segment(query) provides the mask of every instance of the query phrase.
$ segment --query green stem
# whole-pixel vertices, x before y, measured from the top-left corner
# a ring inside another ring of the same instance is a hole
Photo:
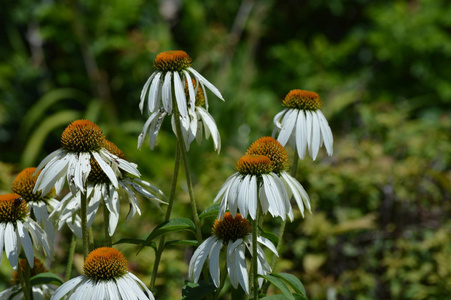
[[[24,299],[29,300],[30,300],[30,295],[26,280],[24,275],[19,261],[17,269],[18,274],[20,282],[24,296]],[[28,262],[25,263],[28,264]]]
[[[87,222],[87,201],[86,194],[82,193],[81,194],[81,227],[82,231],[83,251],[83,255],[85,260],[86,258],[89,253],[89,240]]]
[[[108,231],[109,225],[109,215],[110,213],[107,207],[105,201],[103,204],[103,210],[104,226],[105,242],[105,246],[110,247],[112,247],[112,240],[110,235],[109,234],[109,229]]]
[[[258,221],[260,212],[259,211],[259,205],[257,208],[256,220],[252,220],[252,268],[253,294],[253,298],[256,300],[258,299],[258,264],[257,266],[258,260],[257,244],[258,230]]]
[[[76,242],[77,239],[75,235],[76,234],[72,234],[70,247],[69,252],[68,260],[66,269],[66,273],[65,280],[67,281],[71,279],[71,275],[73,263],[74,255],[75,254]]]
[[[186,146],[184,141],[183,136],[179,114],[175,100],[173,98],[174,118],[176,126],[177,137],[178,143],[180,147],[182,159],[183,162],[188,189],[193,217],[196,229],[196,237],[200,245],[202,241],[202,237],[201,230],[200,221],[197,210],[197,206],[196,201],[194,195],[192,182],[189,170],[188,161],[186,153]]]
[[[282,244],[285,229],[287,221],[287,219],[285,219],[281,224],[278,236],[278,243],[276,247],[277,253],[280,253],[281,248],[283,243]],[[294,152],[293,163],[291,167],[291,176],[295,178],[297,173],[297,169],[299,158],[297,154],[296,148],[295,147]],[[272,257],[271,263],[270,265],[272,270],[273,270],[277,261],[278,257],[274,254]],[[270,283],[266,281],[262,289],[265,295],[267,291]]]
[[[221,279],[219,287],[217,288],[215,293],[213,296],[213,300],[219,299],[220,293],[222,289],[224,286],[227,276],[227,262],[225,261],[222,269],[221,270]]]
[[[25,275],[24,273],[25,281],[25,285],[27,289],[30,299],[31,300],[33,300],[34,299],[32,291],[31,280],[30,282],[31,276],[31,269],[29,264],[27,260],[26,262],[25,265]]]
[[[176,152],[175,162],[171,187],[170,196],[168,201],[168,205],[164,221],[168,221],[170,218],[175,197],[176,188],[178,179],[178,175],[180,166],[180,152],[181,152],[180,148],[177,143]],[[157,251],[155,257],[154,265],[151,277],[150,288],[152,290],[154,289],[156,277],[158,272],[158,269],[164,247],[165,241],[165,236],[163,235],[160,239]]]

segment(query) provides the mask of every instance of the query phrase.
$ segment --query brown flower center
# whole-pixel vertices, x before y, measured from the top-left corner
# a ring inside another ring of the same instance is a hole
[[[29,208],[26,202],[19,195],[14,193],[0,195],[0,223],[16,222],[18,220],[22,221],[28,216],[29,212]]]
[[[85,261],[84,267],[84,271],[85,275],[91,278],[98,280],[107,280],[120,277],[127,273],[127,261],[121,252],[113,248],[105,247],[94,249],[88,256]]]
[[[165,72],[172,71],[181,71],[186,69],[191,66],[192,62],[191,58],[188,55],[185,51],[176,50],[174,51],[166,51],[158,54],[154,62],[154,66],[157,70]]]
[[[47,272],[46,268],[44,266],[39,259],[35,258],[34,259],[34,265],[32,269],[31,267],[30,277],[32,277],[38,274]],[[20,283],[20,279],[18,273],[18,271],[14,271],[12,277],[11,281],[13,285],[19,284]],[[25,265],[29,263],[26,259],[22,259],[20,262],[20,266],[23,273],[25,272]]]
[[[41,191],[34,193],[33,192],[34,187],[37,179],[40,173],[40,171],[35,175],[33,175],[37,168],[32,168],[27,168],[22,171],[18,174],[13,182],[12,187],[12,191],[17,194],[21,196],[25,201],[30,202],[47,201],[42,195]],[[46,195],[46,196],[50,196],[53,192],[54,189]]]
[[[247,219],[243,218],[240,213],[236,214],[235,218],[228,212],[226,212],[223,218],[215,220],[212,231],[218,238],[222,240],[226,243],[229,241],[236,241],[237,239],[246,237],[251,231],[251,226]]]
[[[289,162],[288,155],[284,147],[278,141],[271,137],[262,137],[255,141],[247,150],[246,155],[263,155],[268,157],[271,161],[273,165],[273,172],[278,173],[287,170],[289,166]]]
[[[322,102],[318,94],[314,92],[296,89],[289,92],[284,99],[283,103],[286,107],[299,109],[302,110],[312,110],[314,111],[322,108]]]
[[[97,125],[90,121],[86,120],[77,120],[68,125],[62,134],[61,139],[62,148],[68,151],[79,152],[99,151],[103,147],[105,139],[104,135],[102,131]]]
[[[242,157],[237,163],[235,167],[238,172],[244,175],[259,175],[271,173],[273,169],[273,165],[271,161],[267,156],[261,155],[246,155]]]

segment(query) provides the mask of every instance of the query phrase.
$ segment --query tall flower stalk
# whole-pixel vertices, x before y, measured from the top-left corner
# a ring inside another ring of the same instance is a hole
[[[138,139],[138,147],[140,149],[148,132],[150,137],[150,149],[154,148],[156,144],[156,138],[166,115],[171,115],[172,128],[177,138],[176,157],[169,204],[165,217],[165,222],[170,220],[178,177],[179,163],[183,163],[195,230],[196,239],[200,243],[202,242],[201,225],[197,210],[197,205],[194,193],[192,180],[189,168],[189,164],[186,152],[194,139],[201,140],[204,131],[206,138],[212,136],[215,150],[219,152],[221,147],[219,132],[213,119],[208,112],[208,100],[206,92],[206,88],[213,92],[219,99],[224,100],[217,88],[191,67],[192,60],[185,51],[176,50],[163,52],[157,55],[154,62],[155,72],[149,77],[142,90],[139,108],[143,114],[147,97],[147,112],[149,116]],[[164,247],[165,237],[161,236],[157,250],[150,285],[152,290],[154,287],[159,265]]]

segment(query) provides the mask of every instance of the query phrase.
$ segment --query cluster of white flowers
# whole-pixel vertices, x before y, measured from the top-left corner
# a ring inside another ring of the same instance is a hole
[[[35,250],[42,251],[48,261],[54,256],[55,224],[59,230],[66,224],[78,238],[82,236],[82,217],[88,228],[92,226],[100,204],[104,204],[108,217],[108,236],[113,235],[119,223],[120,202],[126,200],[130,209],[126,220],[141,213],[138,203],[137,194],[147,198],[161,210],[160,204],[166,204],[163,192],[156,187],[142,179],[136,164],[128,161],[116,145],[106,139],[101,129],[90,120],[76,120],[67,126],[61,137],[61,148],[46,156],[36,168],[28,168],[21,172],[14,181],[11,194],[0,195],[0,252],[5,251],[7,259],[16,272],[14,286],[0,293],[0,298],[18,299],[24,297],[17,279],[26,270],[36,274],[46,271],[35,257]],[[205,240],[195,251],[189,263],[189,278],[198,283],[204,264],[208,260],[209,273],[216,288],[221,285],[220,263],[221,251],[225,249],[227,274],[233,288],[241,287],[248,295],[250,288],[246,257],[249,252],[256,263],[254,267],[261,276],[271,273],[271,267],[266,261],[262,245],[278,257],[277,249],[270,240],[260,235],[256,226],[259,214],[293,220],[294,216],[291,201],[295,201],[303,217],[305,210],[311,212],[310,198],[302,185],[286,171],[289,167],[288,158],[284,145],[291,145],[301,159],[305,158],[307,151],[312,159],[316,159],[320,147],[324,145],[329,156],[333,154],[333,138],[329,125],[320,110],[322,103],[317,93],[293,89],[282,101],[286,108],[274,117],[274,137],[263,137],[254,142],[236,164],[236,172],[227,179],[215,197],[214,202],[220,201],[218,215],[212,229],[213,235]],[[224,101],[218,89],[191,67],[191,58],[183,51],[169,51],[158,54],[154,63],[156,70],[148,79],[142,90],[139,108],[143,114],[146,100],[148,118],[138,139],[138,149],[142,146],[148,132],[150,136],[150,148],[155,148],[156,138],[166,115],[170,115],[172,127],[179,141],[188,149],[192,141],[212,137],[215,150],[219,153],[222,145],[218,129],[213,118],[208,111],[207,89]],[[137,277],[128,271],[127,262],[121,252],[110,247],[94,249],[85,259],[83,275],[73,278],[59,287],[45,284],[34,286],[29,289],[35,299],[48,298],[57,299],[154,299],[153,294]],[[55,193],[58,197],[66,185],[69,191],[60,201],[53,199]],[[19,256],[23,250],[25,260],[19,262]],[[257,285],[262,286],[263,279],[259,277]],[[81,216],[85,203],[87,213]]]

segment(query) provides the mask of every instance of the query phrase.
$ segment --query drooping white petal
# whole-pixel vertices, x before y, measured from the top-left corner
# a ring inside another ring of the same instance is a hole
[[[42,190],[42,194],[45,195],[52,189],[58,179],[64,174],[67,169],[70,157],[67,155],[60,157],[51,164],[50,163],[43,169],[39,175],[37,180],[33,191],[36,192],[39,190]]]
[[[193,73],[194,77],[204,85],[210,90],[220,99],[224,101],[223,97],[217,88],[207,80],[199,73],[194,69],[191,67],[186,68],[192,73]],[[206,94],[206,90],[204,88],[204,94]]]
[[[176,98],[176,100],[179,112],[181,116],[186,118],[188,115],[186,100],[184,88],[184,84],[182,84],[179,73],[178,72],[174,72],[174,90]]]
[[[183,74],[184,74],[188,85],[189,97],[190,108],[194,113],[195,105],[196,95],[194,91],[193,84],[191,78],[191,77],[187,71],[183,70]]]
[[[220,251],[223,246],[222,242],[221,240],[217,240],[213,245],[209,254],[209,264],[210,274],[214,283],[216,287],[219,287],[220,280],[220,276],[219,257]]]
[[[144,283],[137,277],[133,274],[132,273],[128,273],[124,276],[129,277],[137,283],[143,290],[148,296],[148,299],[155,300],[154,296]]]
[[[290,191],[292,192],[295,199],[301,211],[302,216],[304,216],[304,204],[311,213],[311,206],[309,201],[309,197],[307,193],[301,184],[293,177],[286,172],[281,172],[281,176],[284,181],[288,186]]]
[[[304,160],[306,152],[308,136],[307,131],[307,122],[304,111],[300,110],[299,110],[298,114],[296,132],[296,146],[298,153],[299,157]]]
[[[286,114],[285,114],[282,122],[282,126],[279,134],[277,139],[284,147],[288,141],[291,136],[296,123],[297,117],[297,110],[288,110]]]
[[[4,236],[5,249],[6,255],[10,263],[14,270],[16,270],[18,261],[19,250],[17,246],[18,244],[18,237],[15,231],[14,226],[12,223],[8,222],[6,225]]]
[[[257,239],[258,242],[264,245],[269,249],[277,256],[279,256],[275,246],[274,245],[270,240],[262,236],[258,236]]]
[[[237,200],[237,205],[240,212],[243,217],[246,218],[248,214],[248,197],[247,199],[248,194],[248,190],[250,183],[250,179],[253,175],[248,175],[244,176],[239,186]]]
[[[193,256],[190,261],[189,268],[189,274],[190,278],[193,282],[197,282],[199,278],[200,274],[202,270],[202,267],[210,252],[211,248],[212,245],[216,242],[217,238],[216,236],[212,236],[208,238],[207,238],[196,250],[193,255]]]
[[[96,160],[104,173],[105,173],[110,180],[113,185],[117,188],[118,184],[117,178],[113,170],[102,158],[98,152],[92,152],[93,155]]]
[[[249,283],[245,257],[245,246],[244,244],[240,244],[236,249],[234,255],[234,259],[236,260],[237,264],[237,269],[235,270],[238,281],[241,286],[246,293],[247,294],[249,294]]]
[[[159,98],[161,90],[161,84],[160,80],[162,73],[158,71],[153,79],[151,85],[148,96],[148,112],[151,113],[155,111],[158,107]]]
[[[143,109],[145,98],[145,94],[146,96],[147,91],[152,80],[158,72],[153,72],[149,78],[147,80],[141,92],[139,107],[139,108],[142,114],[143,113]]]
[[[257,192],[258,188],[257,184],[258,184],[256,176],[251,176],[249,183],[249,185],[247,199],[248,202],[250,215],[253,220],[255,220],[257,211],[258,201]]]
[[[277,186],[274,181],[272,176],[265,174],[262,175],[263,183],[263,189],[267,200],[269,204],[268,210],[271,214],[273,216],[281,216],[282,219],[285,220],[285,216],[284,211],[280,202],[281,200],[278,194]]]
[[[6,223],[0,223],[0,252],[3,253],[3,249],[5,237],[4,235],[6,227]],[[0,260],[0,267],[1,265],[1,258]]]
[[[82,280],[86,278],[86,277],[82,275],[74,278],[68,281],[59,287],[53,295],[52,298],[52,300],[58,300],[62,298],[69,292],[75,289],[75,288]]]
[[[136,298],[135,294],[134,296],[135,290],[134,292],[131,286],[128,286],[127,282],[122,278],[117,278],[115,281],[121,297],[121,299],[126,300],[135,300]]]
[[[320,110],[316,111],[318,117],[321,129],[321,134],[324,140],[324,144],[326,148],[326,151],[330,157],[333,153],[333,136],[330,128],[326,118]]]
[[[204,124],[204,129],[206,137],[207,139],[210,132],[214,143],[214,147],[217,152],[219,153],[221,148],[221,141],[219,132],[215,122],[211,115],[205,109],[201,107],[197,107],[197,110],[201,116],[202,119]]]
[[[33,245],[30,237],[28,233],[25,229],[21,221],[17,219],[16,223],[18,235],[20,239],[22,245],[28,262],[31,268],[34,266],[34,256]]]
[[[121,300],[120,294],[119,293],[118,288],[115,282],[113,281],[106,281],[105,284],[107,288],[108,296],[108,298],[106,299],[113,300]]]
[[[96,282],[95,285],[93,289],[92,294],[90,298],[92,300],[108,299],[105,297],[106,291],[106,285],[101,280]]]
[[[166,112],[170,114],[172,113],[172,82],[171,78],[172,72],[167,72],[165,76],[164,81],[162,88],[162,93],[163,107]]]
[[[138,137],[138,147],[136,148],[140,149],[143,143],[149,127],[152,122],[158,117],[159,113],[158,110],[157,112],[153,112],[149,117],[145,123],[141,132],[139,136]]]
[[[236,266],[237,262],[234,256],[234,252],[237,246],[233,247],[234,244],[238,244],[243,241],[240,239],[234,242],[229,241],[228,243],[227,250],[227,269],[229,276],[230,281],[232,285],[235,289],[238,287],[238,280],[236,275],[236,271],[237,267]]]
[[[320,125],[317,114],[314,112],[309,112],[312,116],[312,146],[311,155],[313,160],[315,160],[317,156],[319,150],[321,137],[321,130]]]

